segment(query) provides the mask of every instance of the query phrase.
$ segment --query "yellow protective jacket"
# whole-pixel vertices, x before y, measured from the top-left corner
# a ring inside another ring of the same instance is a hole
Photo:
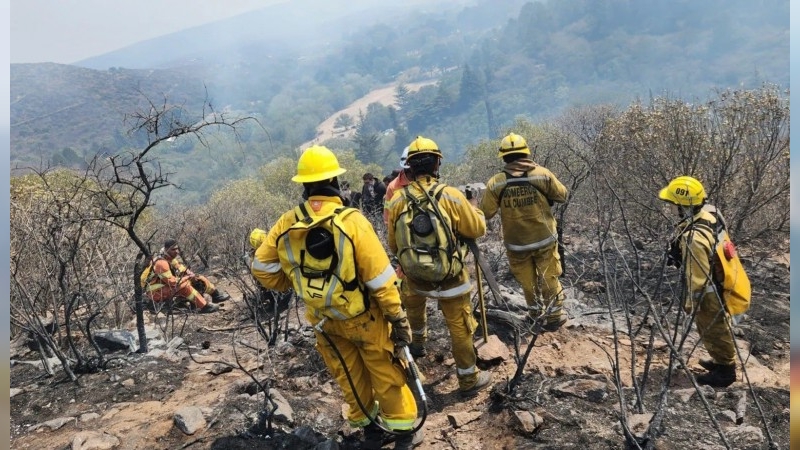
[[[388,257],[370,222],[357,210],[342,217],[343,231],[352,242],[355,267],[358,280],[364,285],[371,307],[377,306],[386,317],[397,317],[401,311],[399,292],[395,285],[396,276]],[[294,267],[287,254],[280,255],[278,249],[278,238],[298,221],[294,209],[283,214],[269,231],[266,238],[255,252],[251,270],[252,274],[265,288],[283,291],[293,287],[290,273]],[[326,216],[343,207],[341,198],[326,196],[312,196],[303,204],[310,217]],[[321,313],[307,308],[306,316],[313,325],[321,320]]]
[[[451,186],[445,186],[438,201],[438,205],[441,211],[450,217],[452,229],[456,236],[467,239],[476,239],[484,235],[486,231],[486,225],[483,212],[473,207],[461,191]],[[468,294],[471,289],[468,271],[464,268],[460,275],[437,285],[417,280],[410,280],[414,290],[421,294],[429,297],[444,298],[450,298]],[[406,207],[407,202],[404,196],[404,190],[398,189],[387,204],[388,216],[388,242],[391,251],[396,254],[398,250],[395,234],[394,224]],[[419,187],[427,191],[439,181],[432,176],[422,175],[408,185],[409,192],[416,197],[421,199],[426,195]]]
[[[500,211],[504,243],[509,251],[524,251],[535,250],[553,245],[557,242],[556,221],[552,213],[549,201],[561,203],[567,200],[568,190],[548,168],[537,165],[532,159],[522,158],[505,165],[503,171],[493,176],[487,183],[486,191],[480,202],[480,208],[488,220]]]
[[[676,233],[682,257],[682,263],[686,284],[691,298],[698,298],[705,294],[713,291],[713,276],[710,272],[711,268],[711,258],[715,245],[715,236],[701,227],[692,226],[693,222],[701,219],[708,221],[712,224],[716,224],[716,218],[705,207],[692,217],[684,219],[676,225]]]

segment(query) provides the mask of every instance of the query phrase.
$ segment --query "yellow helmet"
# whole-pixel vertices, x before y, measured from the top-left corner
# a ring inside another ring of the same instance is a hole
[[[334,153],[326,147],[315,145],[306,149],[300,157],[297,166],[297,173],[291,180],[298,183],[307,183],[325,180],[333,178],[346,172],[346,169],[340,167],[337,159]]]
[[[258,228],[254,228],[249,237],[249,243],[253,249],[258,249],[258,248],[267,236],[267,232],[265,230]]]
[[[442,154],[437,145],[433,140],[419,136],[410,143],[408,147],[407,160],[409,160],[416,156],[424,154],[432,154],[441,158]]]
[[[514,133],[510,133],[502,139],[498,153],[498,157],[502,157],[511,154],[519,153],[531,155],[531,153],[524,138],[521,136]]]
[[[702,205],[706,198],[706,193],[701,182],[694,178],[689,176],[681,176],[674,179],[664,188],[659,191],[659,198],[677,205],[688,206],[695,206]]]

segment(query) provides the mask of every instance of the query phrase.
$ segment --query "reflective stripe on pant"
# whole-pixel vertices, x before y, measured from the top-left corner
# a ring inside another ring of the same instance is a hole
[[[551,307],[551,313],[547,319],[556,320],[560,318],[564,296],[559,278],[562,272],[557,246],[553,245],[546,248],[522,252],[507,251],[510,271],[522,288],[528,307],[537,307],[542,310]]]
[[[207,303],[201,293],[194,289],[188,279],[183,279],[176,291],[169,286],[164,284],[162,287],[147,292],[147,296],[156,302],[165,301],[172,299],[175,297],[183,297],[194,303],[195,307],[199,309],[204,307]]]
[[[698,307],[695,317],[697,329],[704,346],[711,357],[717,364],[730,365],[735,365],[735,349],[729,326],[724,313],[721,309],[721,302],[716,293],[712,292],[704,294],[699,302],[695,300],[684,305],[687,314],[692,314],[692,307]]]
[[[211,295],[216,289],[215,285],[203,275],[195,275],[194,279],[192,282],[193,287],[202,294],[207,294]]]
[[[477,359],[474,348],[473,337],[478,324],[472,313],[472,307],[469,293],[461,296],[444,299],[437,299],[439,308],[442,312],[450,335],[451,343],[451,350],[458,370],[466,373],[458,375],[460,389],[469,389],[476,383],[479,371],[476,366]],[[424,344],[427,338],[427,330],[426,297],[416,294],[411,284],[404,281],[401,286],[401,292],[403,292],[403,301],[412,330],[412,342],[416,344]],[[407,296],[406,290],[412,294]]]
[[[399,430],[412,428],[417,414],[417,406],[412,393],[407,385],[404,369],[393,362],[393,352],[394,346],[390,339],[388,322],[378,310],[373,309],[352,319],[338,321],[328,320],[323,328],[343,358],[355,386],[359,399],[366,408],[371,409],[376,401],[380,404],[380,415],[388,427]],[[348,420],[353,427],[364,427],[370,422],[356,400],[339,359],[326,339],[317,332],[317,348],[332,375],[342,389],[343,395],[349,407]]]
[[[458,375],[459,389],[468,389],[473,387],[477,381],[480,371],[476,366],[477,359],[473,342],[473,336],[478,324],[472,313],[472,306],[469,294],[448,299],[439,299],[439,307],[443,314],[450,334],[453,357],[459,372],[468,372]]]

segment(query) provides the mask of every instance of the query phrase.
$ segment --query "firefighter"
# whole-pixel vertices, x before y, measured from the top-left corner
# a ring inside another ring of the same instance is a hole
[[[499,212],[503,231],[503,239],[507,252],[510,271],[521,286],[529,309],[529,318],[536,319],[543,316],[543,331],[557,331],[568,320],[562,310],[564,295],[560,279],[562,269],[558,247],[556,220],[550,207],[556,202],[561,203],[567,200],[567,189],[550,170],[534,162],[529,147],[523,137],[510,132],[501,142],[498,154],[505,164],[502,171],[491,178],[486,184],[486,191],[479,206],[489,220]]]
[[[415,278],[409,274],[410,268],[401,266],[404,276],[401,287],[404,293],[403,300],[411,324],[412,346],[408,349],[419,355],[424,355],[427,332],[426,300],[430,297],[436,299],[444,317],[449,331],[453,356],[455,361],[460,393],[466,397],[491,385],[491,374],[476,367],[477,357],[472,340],[478,323],[472,315],[471,293],[472,287],[467,269],[463,267],[454,275],[436,283]],[[437,178],[442,155],[438,146],[433,140],[419,136],[409,145],[406,163],[409,167],[406,174],[410,183],[404,188],[397,190],[387,205],[388,241],[391,251],[397,256],[399,247],[397,227],[400,216],[408,213],[409,201],[406,197],[406,190],[417,199],[424,197],[423,190],[427,192],[436,189],[435,185],[444,186],[437,204],[442,213],[448,215],[453,233],[467,239],[476,239],[484,234],[486,229],[483,213],[475,206],[476,200],[468,201],[458,189],[439,183]]]
[[[168,301],[176,297],[181,297],[191,301],[200,313],[212,313],[219,310],[219,306],[212,303],[207,303],[202,293],[194,285],[201,284],[203,289],[211,288],[217,299],[223,298],[213,284],[204,277],[196,275],[183,264],[179,254],[181,250],[177,242],[173,239],[168,239],[165,243],[163,248],[157,253],[151,265],[143,275],[143,283],[145,287],[147,296],[156,302]]]
[[[711,359],[701,359],[700,364],[707,372],[696,377],[698,383],[718,387],[726,387],[736,381],[735,349],[732,334],[721,297],[716,293],[722,291],[713,283],[711,255],[715,254],[715,236],[697,223],[703,223],[715,225],[717,221],[716,210],[713,206],[706,204],[707,198],[704,188],[700,181],[690,176],[681,176],[674,179],[659,192],[659,198],[676,206],[680,221],[676,224],[674,237],[671,241],[670,258],[674,265],[681,267],[684,272],[685,292],[684,309],[687,314],[693,315],[701,340]]]
[[[364,428],[364,448],[382,448],[385,435],[373,422],[379,418],[391,430],[411,430],[416,419],[417,407],[412,393],[407,384],[404,370],[394,356],[394,350],[411,342],[411,330],[395,286],[396,276],[382,245],[369,222],[356,208],[343,208],[338,176],[346,172],[330,149],[320,146],[312,146],[304,151],[298,161],[297,173],[291,180],[303,184],[305,201],[279,218],[255,253],[251,271],[265,288],[283,291],[292,288],[301,296],[306,306],[306,318],[315,329],[317,349],[342,390],[349,408],[348,419],[351,426]],[[422,442],[422,431],[399,436],[395,442],[395,449],[409,449]],[[369,417],[361,410],[356,395],[369,410]],[[356,391],[351,390],[345,371],[351,375]],[[344,360],[344,367],[338,356],[337,351]]]
[[[173,271],[176,275],[188,278],[194,288],[202,294],[209,294],[213,303],[221,303],[230,299],[230,295],[225,291],[215,286],[207,277],[195,273],[186,266],[181,256],[180,248],[175,239],[168,239],[165,243],[164,249],[174,247],[178,253],[173,257],[167,252],[167,258]]]

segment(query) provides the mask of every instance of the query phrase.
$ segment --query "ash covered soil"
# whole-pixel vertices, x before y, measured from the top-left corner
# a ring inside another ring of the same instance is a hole
[[[717,448],[754,449],[789,448],[790,364],[789,331],[789,268],[786,262],[767,257],[747,262],[754,288],[753,306],[735,332],[747,375],[726,389],[695,388],[685,369],[675,368],[666,386],[670,346],[658,335],[650,342],[652,319],[643,321],[647,305],[631,307],[630,321],[639,334],[622,333],[627,329],[624,311],[605,297],[602,282],[569,269],[565,281],[569,322],[558,331],[536,335],[527,328],[518,333],[496,314],[489,314],[489,333],[500,342],[491,358],[481,360],[480,365],[494,375],[492,387],[467,400],[459,396],[447,331],[435,302],[428,302],[429,330],[428,356],[417,360],[428,400],[422,449],[620,449],[627,448],[620,421],[623,414],[632,433],[641,436],[654,414],[661,424],[653,442],[658,449]],[[47,376],[23,336],[11,342],[11,449],[269,449],[358,448],[362,433],[347,426],[343,397],[314,348],[314,334],[304,321],[302,305],[293,304],[279,316],[280,331],[271,347],[258,333],[251,315],[236,289],[217,279],[233,296],[216,315],[145,313],[150,344],[148,354],[116,352],[104,370],[80,375],[77,384],[68,380],[57,366],[55,376]],[[485,300],[493,310],[515,311],[525,300],[498,257],[503,302],[495,300],[484,282]],[[268,430],[256,426],[265,409],[265,396],[258,384],[267,386],[279,401]],[[201,413],[192,434],[187,434],[176,425],[175,415],[188,407]],[[692,330],[687,348],[695,348],[688,358],[687,370],[696,375],[702,372],[696,361],[707,356]],[[573,242],[568,263],[591,263],[591,256]],[[482,347],[482,329],[476,330],[476,344]],[[533,347],[526,359],[525,352],[533,340]],[[516,378],[519,362],[526,363]],[[136,332],[134,321],[126,329]]]

